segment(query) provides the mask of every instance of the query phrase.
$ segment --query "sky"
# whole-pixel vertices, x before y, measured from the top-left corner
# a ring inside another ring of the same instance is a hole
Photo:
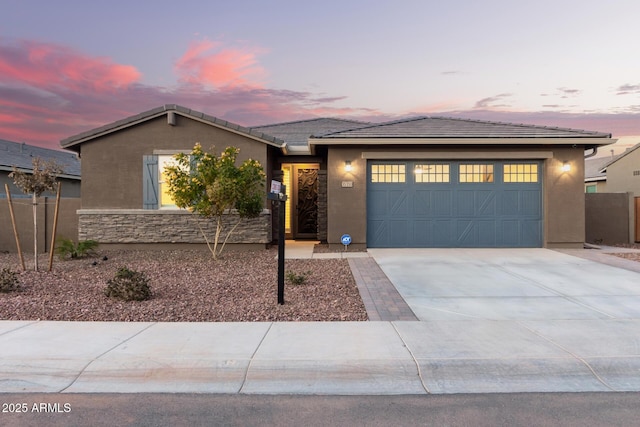
[[[294,0],[189,0],[173,1],[0,0],[0,139],[59,149],[60,139],[166,104],[177,104],[245,126],[252,126],[319,117],[338,117],[378,122],[422,115],[441,116],[564,127],[612,133],[619,151],[640,141],[640,57],[638,53],[640,4],[637,0],[540,0],[534,1],[506,0],[368,0]]]

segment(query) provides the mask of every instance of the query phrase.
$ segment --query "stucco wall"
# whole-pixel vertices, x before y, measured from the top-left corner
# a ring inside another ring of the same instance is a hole
[[[165,115],[135,126],[83,143],[81,147],[82,169],[82,209],[141,209],[143,205],[143,155],[153,155],[155,150],[191,150],[196,142],[200,142],[203,148],[208,151],[215,146],[216,154],[230,145],[240,148],[239,163],[249,158],[258,160],[266,169],[267,159],[267,145],[259,141],[176,114],[176,126],[169,126]]]
[[[375,149],[352,146],[331,146],[328,152],[328,182],[327,186],[328,200],[328,228],[327,239],[330,244],[339,245],[341,235],[345,233],[351,234],[354,245],[366,246],[366,170],[367,160],[363,158],[363,151],[370,153],[388,153],[392,156],[402,156],[406,154],[408,160],[416,156],[411,153],[426,153],[445,160],[450,153],[452,159],[463,157],[473,159],[499,158],[503,154],[517,157],[535,152],[535,158],[551,157],[544,160],[543,204],[544,210],[544,247],[581,247],[585,239],[584,188],[584,151],[582,147],[546,146],[492,147],[468,147],[434,146],[427,149],[415,147],[376,147]],[[571,164],[571,171],[565,173],[561,170],[564,160]],[[351,162],[352,172],[345,172],[344,166],[347,160]],[[342,187],[342,181],[354,183],[352,187]]]
[[[630,193],[593,193],[585,195],[586,229],[586,242],[598,244],[606,244],[629,243],[629,217]]]
[[[33,220],[31,199],[13,199],[14,213],[22,250],[29,253],[33,253]],[[47,252],[50,247],[55,208],[55,198],[43,197],[38,199],[37,211],[38,231],[38,252]],[[56,237],[71,239],[77,241],[78,219],[76,212],[80,205],[80,198],[61,198]],[[0,200],[0,251],[17,252],[10,214],[8,200]]]

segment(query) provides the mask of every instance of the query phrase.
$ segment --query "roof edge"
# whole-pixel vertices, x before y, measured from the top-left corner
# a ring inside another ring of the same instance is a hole
[[[172,111],[186,117],[241,134],[279,148],[283,147],[284,141],[269,135],[204,113],[175,104],[165,104],[164,106],[158,107],[152,109],[75,135],[64,139],[60,141],[61,147],[65,149],[74,149],[81,144],[90,140],[121,130],[166,114]]]

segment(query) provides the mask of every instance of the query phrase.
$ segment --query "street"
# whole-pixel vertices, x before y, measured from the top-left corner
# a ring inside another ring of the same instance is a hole
[[[24,426],[222,426],[503,426],[635,426],[640,418],[640,393],[550,393],[437,395],[419,396],[324,396],[268,395],[172,394],[31,394],[0,394],[0,425],[9,427]]]

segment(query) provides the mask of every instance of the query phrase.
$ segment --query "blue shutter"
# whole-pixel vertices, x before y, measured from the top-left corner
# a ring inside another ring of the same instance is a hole
[[[158,209],[158,159],[157,155],[143,155],[143,209]]]

